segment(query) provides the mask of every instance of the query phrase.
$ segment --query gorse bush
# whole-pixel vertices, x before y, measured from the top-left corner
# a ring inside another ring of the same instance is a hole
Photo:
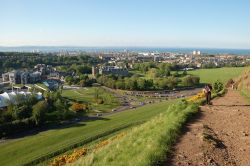
[[[175,142],[177,137],[179,134],[181,129],[184,124],[192,115],[198,111],[198,104],[189,104],[185,101],[180,101],[168,108],[167,110],[151,120],[137,127],[132,128],[131,130],[127,132],[126,136],[119,140],[116,140],[109,145],[105,147],[82,158],[72,165],[100,165],[104,166],[107,165],[111,166],[122,165],[134,165],[139,166],[156,165],[160,163],[165,160],[166,155],[170,150],[171,145]]]
[[[215,92],[217,93],[221,91],[221,89],[222,91],[224,87],[223,83],[221,83],[218,79],[215,83],[214,81],[213,87]]]

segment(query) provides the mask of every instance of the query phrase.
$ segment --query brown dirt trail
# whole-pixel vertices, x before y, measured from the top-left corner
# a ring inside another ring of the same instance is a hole
[[[250,106],[240,94],[236,91],[228,90],[227,94],[222,97],[214,99],[211,106],[204,106],[200,107],[199,116],[185,127],[183,136],[179,139],[174,147],[172,156],[166,161],[164,165],[177,166],[184,166],[189,165],[196,166],[237,166],[250,166]]]

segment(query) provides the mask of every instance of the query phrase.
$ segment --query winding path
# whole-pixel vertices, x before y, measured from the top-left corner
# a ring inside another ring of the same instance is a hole
[[[250,166],[250,106],[245,100],[237,91],[229,90],[227,94],[223,97],[217,98],[213,101],[213,106],[202,106],[199,113],[195,119],[187,125],[183,132],[183,136],[178,140],[171,155],[164,165],[183,166],[191,165],[194,166],[237,166]]]

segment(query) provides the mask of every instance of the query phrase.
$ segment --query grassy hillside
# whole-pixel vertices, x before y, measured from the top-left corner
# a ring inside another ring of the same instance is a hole
[[[225,68],[207,69],[202,69],[190,71],[188,71],[188,74],[190,74],[194,75],[199,76],[201,80],[199,81],[202,83],[212,83],[216,81],[217,80],[222,81],[220,82],[226,83],[230,78],[234,78],[239,76],[240,74],[246,70],[246,67],[231,67],[229,68]]]
[[[98,166],[100,165],[105,166],[115,166],[119,165],[140,166],[147,166],[154,165],[160,161],[164,160],[166,156],[166,153],[170,151],[170,147],[176,140],[181,128],[190,116],[198,111],[198,105],[194,104],[188,104],[185,102],[181,101],[164,110],[166,111],[149,121],[137,127],[132,128],[130,131],[126,132],[124,137],[120,139],[115,140],[108,145],[99,150],[95,151],[88,155],[83,157],[71,165],[80,165],[89,166],[87,165]]]
[[[241,94],[248,99],[249,103],[250,101],[250,68],[248,68],[243,74],[236,79],[236,84],[238,84],[238,90],[240,90]]]
[[[65,148],[70,147],[91,139],[91,138],[96,139],[97,135],[102,136],[106,133],[111,133],[114,129],[128,126],[128,125],[144,121],[151,119],[154,116],[160,113],[165,111],[173,101],[165,102],[149,105],[132,110],[111,115],[99,120],[78,123],[73,125],[62,128],[53,129],[29,136],[22,138],[0,143],[0,165],[9,165],[13,166],[18,165],[22,165],[30,162],[36,159],[47,155],[52,154],[57,151]]]

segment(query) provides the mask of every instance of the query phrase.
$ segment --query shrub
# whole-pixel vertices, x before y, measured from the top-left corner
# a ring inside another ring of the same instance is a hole
[[[195,76],[193,76],[187,75],[189,76],[185,76],[182,80],[182,84],[185,86],[191,86],[198,85],[200,81],[200,78]]]
[[[217,93],[223,90],[224,86],[222,82],[221,84],[221,82],[217,80],[218,81],[214,82],[213,87],[215,92]]]
[[[77,103],[76,102],[72,104],[71,109],[76,112],[85,111],[87,110],[87,106],[88,105],[84,104]]]

